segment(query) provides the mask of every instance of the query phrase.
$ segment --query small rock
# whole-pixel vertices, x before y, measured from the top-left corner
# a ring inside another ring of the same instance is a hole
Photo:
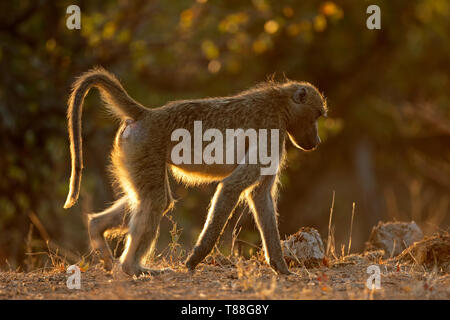
[[[373,227],[369,240],[366,244],[366,249],[367,251],[380,249],[385,251],[384,257],[386,258],[396,256],[402,252],[405,249],[415,242],[421,240],[423,237],[423,233],[416,223],[414,221],[408,222],[388,222],[384,223],[380,221],[377,226]]]
[[[321,265],[325,256],[323,243],[320,234],[316,229],[308,227],[303,227],[296,233],[290,236],[285,240],[282,241],[284,257],[288,263],[303,264],[307,267],[317,267]]]
[[[434,269],[436,267],[446,273],[450,273],[450,234],[446,232],[425,238],[420,241],[416,242],[400,254],[396,259],[399,263],[416,263],[421,265],[430,270]]]

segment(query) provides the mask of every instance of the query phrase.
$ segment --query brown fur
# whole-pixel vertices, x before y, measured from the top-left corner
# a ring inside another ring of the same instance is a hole
[[[161,217],[174,205],[168,182],[168,172],[171,171],[178,180],[190,185],[220,181],[210,206],[207,221],[192,253],[185,264],[191,271],[210,252],[221,233],[229,217],[240,200],[247,201],[252,211],[261,234],[267,260],[276,272],[285,274],[289,272],[282,255],[277,225],[276,204],[279,169],[276,175],[261,176],[259,164],[189,164],[175,165],[171,160],[171,149],[177,143],[171,140],[171,133],[178,128],[185,128],[193,135],[193,121],[202,120],[203,130],[216,127],[225,135],[225,129],[279,129],[279,167],[283,165],[285,141],[287,137],[298,147],[307,150],[315,148],[319,142],[316,123],[319,116],[326,114],[326,102],[316,88],[309,83],[289,81],[278,83],[270,81],[233,96],[171,102],[159,108],[149,109],[132,100],[113,75],[102,69],[98,68],[84,74],[75,82],[69,103],[68,115],[72,162],[71,188],[64,208],[70,208],[78,198],[81,179],[82,160],[81,127],[81,110],[84,97],[91,87],[97,87],[113,115],[123,121],[117,133],[112,154],[112,166],[114,175],[123,193],[123,197],[110,208],[101,213],[90,215],[89,230],[93,247],[99,250],[108,269],[112,266],[112,256],[103,236],[106,230],[119,227],[124,220],[125,211],[129,213],[127,246],[121,257],[122,270],[131,275],[146,272],[157,274],[162,270],[147,269],[140,264],[143,257],[151,251],[157,238]]]

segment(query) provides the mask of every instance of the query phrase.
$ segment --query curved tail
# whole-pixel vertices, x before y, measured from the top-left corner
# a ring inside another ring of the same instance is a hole
[[[112,114],[120,119],[130,119],[137,120],[148,110],[130,97],[119,82],[113,75],[102,68],[95,68],[85,73],[78,78],[73,85],[72,91],[68,103],[68,110],[67,114],[71,157],[71,168],[70,189],[64,208],[69,208],[73,206],[77,200],[79,195],[81,180],[81,174],[83,166],[82,153],[81,118],[83,101],[85,96],[92,87],[98,88],[102,97]]]

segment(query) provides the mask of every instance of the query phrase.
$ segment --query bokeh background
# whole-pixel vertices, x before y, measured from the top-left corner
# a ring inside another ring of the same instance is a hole
[[[221,1],[203,0],[157,1],[68,1],[23,0],[0,2],[0,268],[27,268],[27,259],[46,259],[47,239],[58,249],[75,258],[89,252],[88,237],[82,214],[101,210],[114,199],[107,170],[108,156],[117,125],[105,113],[97,92],[93,90],[86,99],[83,117],[85,167],[79,204],[66,212],[62,209],[67,193],[70,172],[68,138],[65,117],[70,86],[76,76],[96,65],[101,65],[117,75],[130,95],[148,107],[158,107],[171,100],[234,94],[274,75],[276,79],[290,78],[314,83],[327,97],[330,117],[320,121],[321,146],[314,152],[305,153],[288,146],[289,165],[282,176],[283,186],[279,203],[279,222],[282,238],[304,226],[316,227],[326,240],[333,190],[335,194],[333,225],[337,249],[348,241],[353,202],[356,206],[353,229],[352,252],[362,250],[372,227],[380,220],[415,220],[427,234],[449,227],[450,216],[450,111],[449,107],[450,3],[446,0],[353,1],[235,0]],[[171,180],[174,195],[179,201],[171,214],[180,232],[169,234],[173,227],[169,219],[164,219],[158,249],[163,250],[175,235],[186,250],[190,249],[201,229],[215,185],[188,189]],[[250,214],[243,214],[240,240],[256,245],[261,243]],[[81,9],[81,30],[67,30],[66,25],[66,7],[76,3]],[[366,9],[372,3],[381,7],[381,30],[368,30]],[[221,247],[226,253],[231,228],[227,228]],[[247,255],[251,245],[241,248]]]

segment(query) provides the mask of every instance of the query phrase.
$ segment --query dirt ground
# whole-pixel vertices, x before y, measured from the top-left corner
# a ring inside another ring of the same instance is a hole
[[[441,269],[426,270],[423,266],[415,264],[399,264],[394,261],[374,261],[367,256],[357,255],[350,255],[327,263],[317,268],[291,267],[292,276],[276,276],[267,265],[255,259],[247,260],[241,258],[235,263],[227,266],[218,263],[200,264],[192,275],[181,263],[171,263],[172,272],[156,276],[143,276],[131,278],[118,271],[108,272],[104,271],[100,264],[88,268],[81,273],[81,289],[68,289],[66,283],[68,276],[63,268],[55,268],[24,273],[20,272],[0,272],[0,299],[450,299],[450,274]],[[379,266],[381,275],[380,280],[381,289],[373,290],[366,289],[366,282],[368,278],[367,267],[374,264]],[[165,267],[161,261],[157,267]]]

